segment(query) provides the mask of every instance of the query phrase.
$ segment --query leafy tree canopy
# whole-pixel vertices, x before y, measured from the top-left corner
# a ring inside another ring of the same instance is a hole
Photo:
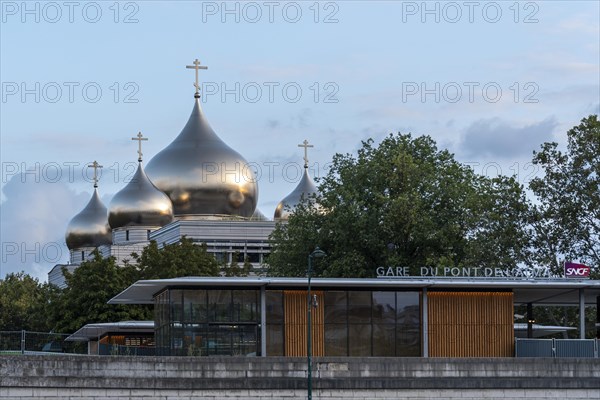
[[[363,143],[356,156],[348,154],[335,154],[329,173],[320,182],[320,197],[307,200],[298,207],[286,223],[279,223],[271,237],[273,248],[269,258],[270,274],[281,276],[300,276],[305,275],[308,255],[317,245],[329,255],[320,261],[315,271],[316,275],[342,277],[372,277],[377,266],[408,266],[415,273],[418,268],[425,266],[463,266],[512,268],[524,259],[527,239],[522,228],[526,222],[528,208],[522,188],[514,179],[506,178],[489,179],[475,174],[469,167],[456,161],[448,150],[438,150],[434,141],[428,135],[414,138],[409,134],[388,135],[378,147],[371,139]]]
[[[138,279],[163,279],[188,276],[219,276],[219,267],[218,263],[213,255],[208,253],[205,244],[197,245],[190,239],[183,237],[180,242],[172,244],[165,245],[160,249],[155,241],[150,242],[144,249],[141,256],[133,254],[138,275]]]
[[[558,143],[550,142],[542,144],[540,151],[534,153],[533,163],[541,166],[544,172],[543,177],[533,179],[530,183],[530,188],[537,197],[538,203],[532,208],[533,246],[536,250],[536,261],[540,264],[552,267],[558,272],[562,270],[562,260],[577,260],[594,268],[596,275],[600,267],[600,122],[596,114],[583,119],[580,124],[567,132],[567,148],[565,152],[560,151]]]
[[[56,330],[62,332],[74,332],[85,324],[92,323],[147,319],[152,316],[147,307],[112,305],[106,304],[109,300],[129,286],[132,282],[131,278],[135,275],[135,271],[129,266],[123,268],[116,265],[113,257],[103,258],[96,249],[93,255],[93,259],[82,262],[80,266],[71,273],[63,269],[67,286],[53,305],[61,313],[57,317]]]
[[[49,299],[53,296],[56,289],[54,286],[39,282],[36,278],[31,277],[23,272],[17,273],[10,273],[2,280],[0,280],[0,330],[28,330],[45,332],[51,329],[51,322],[48,317]]]

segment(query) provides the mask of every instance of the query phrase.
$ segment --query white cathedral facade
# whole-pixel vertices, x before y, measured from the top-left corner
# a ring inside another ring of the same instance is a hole
[[[304,174],[296,188],[278,204],[272,221],[268,219],[257,209],[258,197],[258,183],[247,161],[218,136],[207,121],[200,105],[198,69],[207,69],[196,59],[193,66],[186,67],[196,70],[196,78],[193,110],[181,133],[165,148],[153,157],[145,169],[143,164],[142,141],[149,140],[140,133],[132,139],[138,141],[138,168],[131,181],[116,193],[107,208],[102,202],[98,193],[97,169],[102,167],[95,161],[90,167],[94,167],[94,191],[88,204],[69,222],[65,237],[70,253],[69,264],[58,264],[48,273],[48,282],[61,287],[65,286],[62,268],[73,271],[97,249],[103,257],[114,257],[118,266],[131,259],[131,253],[140,253],[153,240],[160,246],[176,243],[185,237],[197,243],[206,243],[208,251],[220,262],[227,262],[248,260],[256,272],[262,272],[266,256],[270,251],[269,236],[279,221],[285,222],[302,199],[316,193],[317,189],[308,171],[307,147],[311,147],[306,140],[300,147],[304,147]],[[233,260],[235,253],[240,259]]]

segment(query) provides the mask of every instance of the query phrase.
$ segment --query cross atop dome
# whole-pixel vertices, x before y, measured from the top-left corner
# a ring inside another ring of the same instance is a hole
[[[299,144],[298,147],[303,147],[304,149],[304,155],[303,160],[304,158],[304,168],[308,168],[308,161],[309,163],[308,156],[308,148],[314,148],[314,145],[310,145],[308,141],[308,140],[305,139],[302,144]]]
[[[103,168],[103,166],[98,164],[99,163],[95,160],[91,165],[87,165],[89,166],[87,167],[94,168],[94,174],[93,178],[94,184],[94,188],[96,188],[98,187],[97,182],[98,184],[98,178],[97,171],[99,168]]]
[[[209,68],[206,66],[202,66],[200,65],[200,61],[197,59],[195,59],[192,66],[188,65],[185,67],[188,69],[194,69],[195,71],[195,81],[194,86],[196,89],[194,98],[200,98],[199,89],[200,91],[199,80],[198,72],[201,68],[202,70],[206,70]]]
[[[140,132],[133,138],[130,139],[138,141],[138,162],[142,162],[142,155],[143,157],[142,148],[142,141],[146,141],[149,139],[144,137],[143,136],[141,132]]]

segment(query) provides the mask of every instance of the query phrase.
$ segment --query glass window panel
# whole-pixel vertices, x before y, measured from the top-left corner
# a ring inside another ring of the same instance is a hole
[[[258,302],[259,296],[259,291],[255,290],[233,290],[233,321],[239,321],[248,322],[252,321],[257,322],[260,320],[259,313],[259,306]]]
[[[232,355],[232,334],[231,330],[229,326],[221,325],[215,325],[210,327],[212,328],[207,332],[207,337],[208,341],[207,346],[207,355]]]
[[[208,290],[208,301],[210,313],[209,314],[209,322],[226,322],[231,321],[231,290]]]
[[[260,261],[260,254],[258,253],[247,253],[248,261],[252,263],[259,263]]]
[[[416,325],[420,324],[420,300],[418,292],[397,292],[397,321],[398,325]]]
[[[207,318],[207,307],[206,290],[185,290],[183,296],[184,294],[184,317],[185,321],[190,322],[195,322],[197,323],[206,322]]]
[[[395,337],[396,329],[395,325],[383,325],[373,324],[373,356],[395,356],[396,347],[395,344],[396,342]]]
[[[420,298],[418,292],[397,292],[397,311],[396,356],[421,356],[421,323]]]
[[[350,356],[371,356],[371,325],[363,324],[352,324],[348,326],[349,355]]]
[[[395,324],[396,320],[396,292],[372,292],[373,304],[373,310],[372,315],[373,319],[373,323],[391,324]]]
[[[361,292],[355,291],[348,291],[348,319],[349,323],[371,323],[371,312],[372,304],[371,306],[372,294],[370,291]]]
[[[267,356],[284,356],[284,330],[283,325],[279,324],[267,324]]]
[[[270,291],[266,291],[266,319],[268,324],[275,323],[284,323],[283,295],[282,291]]]
[[[170,296],[171,310],[172,322],[181,322],[183,318],[182,290],[170,290]]]
[[[196,324],[189,324],[184,326],[183,335],[183,347],[182,351],[184,355],[189,356],[199,356],[203,355],[203,335],[201,329],[200,330]]]
[[[256,325],[241,325],[234,328],[232,332],[232,351],[231,355],[252,356],[257,356],[258,344],[257,338],[258,336]]]
[[[347,305],[346,292],[342,291],[326,291],[324,294],[324,301],[325,305],[324,316],[325,323],[347,323]]]
[[[348,356],[348,344],[347,342],[348,338],[347,325],[345,324],[325,324],[325,356]]]
[[[409,328],[399,325],[397,328],[396,353],[397,357],[412,356],[417,357],[421,356],[421,336],[419,327],[415,327]]]

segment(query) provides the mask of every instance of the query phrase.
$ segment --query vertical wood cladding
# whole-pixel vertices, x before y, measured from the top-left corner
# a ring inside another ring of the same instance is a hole
[[[433,292],[429,291],[428,298],[429,353],[433,357],[512,357],[514,353],[513,300],[513,292]]]
[[[307,291],[294,291],[290,290],[284,292],[285,350],[285,356],[307,356]],[[311,294],[316,295],[318,305],[312,308],[311,314],[312,334],[312,356],[324,356],[324,299],[322,291],[311,291]]]

